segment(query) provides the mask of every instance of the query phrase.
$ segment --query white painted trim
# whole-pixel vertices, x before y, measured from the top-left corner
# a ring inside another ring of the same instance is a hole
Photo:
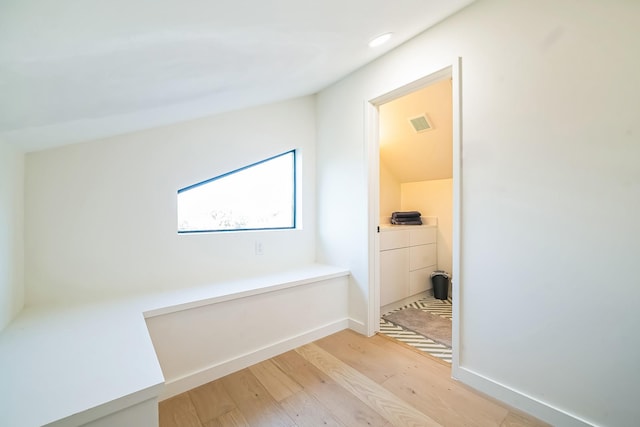
[[[473,388],[482,393],[486,394],[522,411],[531,414],[540,419],[552,425],[567,427],[582,427],[595,425],[563,410],[545,403],[536,398],[517,391],[505,385],[492,380],[465,367],[459,367],[457,374],[454,378]]]
[[[158,399],[161,401],[232,373],[286,352],[316,340],[348,328],[352,320],[345,318],[273,343],[269,345],[224,361],[215,364],[180,377],[166,381],[165,389]]]
[[[150,318],[209,305],[281,290],[319,282],[349,275],[349,270],[326,265],[315,264],[310,266],[306,266],[299,269],[230,282],[219,283],[212,286],[177,290],[168,294],[163,298],[159,296],[154,308],[145,310],[143,314],[145,318]]]
[[[364,322],[350,318],[349,321],[349,329],[366,336],[372,336],[368,334],[368,330]]]
[[[452,272],[453,277],[451,286],[452,310],[452,373],[454,377],[460,366],[460,336],[461,314],[460,305],[462,301],[461,297],[462,271],[461,246],[462,238],[462,187],[463,183],[462,168],[462,77],[461,70],[462,60],[459,56],[451,65],[452,99],[452,113],[453,185],[452,239]],[[452,286],[455,280],[456,286]]]
[[[368,166],[366,170],[369,190],[368,195],[368,259],[369,281],[367,320],[365,327],[367,337],[379,331],[380,308],[379,241],[380,210],[379,203],[380,184],[379,179],[380,174],[379,155],[379,116],[378,105],[370,102],[365,102],[365,154],[368,161]]]
[[[457,59],[443,66],[435,67],[432,72],[428,72],[421,78],[407,83],[392,90],[378,96],[368,101],[368,103],[377,107],[381,105],[394,100],[441,81],[451,77],[451,70],[454,64],[458,62],[461,58],[455,58]]]

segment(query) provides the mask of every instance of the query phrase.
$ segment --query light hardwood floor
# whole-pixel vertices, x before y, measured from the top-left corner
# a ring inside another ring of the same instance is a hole
[[[379,426],[389,427],[412,426],[546,426],[548,425],[479,394],[450,378],[450,366],[381,336],[366,338],[348,329],[247,368],[159,403],[160,427],[267,426]]]

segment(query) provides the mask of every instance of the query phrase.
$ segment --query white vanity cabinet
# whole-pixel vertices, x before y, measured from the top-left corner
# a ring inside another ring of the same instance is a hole
[[[391,226],[381,227],[380,236],[380,305],[383,306],[427,290],[431,288],[430,276],[433,271],[437,269],[436,242],[436,234],[437,228],[433,226]]]

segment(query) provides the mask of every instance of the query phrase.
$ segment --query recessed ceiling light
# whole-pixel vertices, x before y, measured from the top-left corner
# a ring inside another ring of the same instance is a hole
[[[378,36],[369,42],[369,46],[371,47],[375,47],[380,45],[384,43],[390,39],[392,35],[392,33],[386,33],[379,36]]]

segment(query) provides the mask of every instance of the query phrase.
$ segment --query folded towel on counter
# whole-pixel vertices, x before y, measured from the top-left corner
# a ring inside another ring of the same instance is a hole
[[[403,218],[408,218],[412,219],[419,218],[421,217],[421,213],[417,211],[407,211],[403,212],[393,212],[392,214],[392,218],[398,219]]]
[[[398,225],[422,225],[422,220],[419,218],[415,219],[401,218],[392,218],[391,220],[391,224]]]

